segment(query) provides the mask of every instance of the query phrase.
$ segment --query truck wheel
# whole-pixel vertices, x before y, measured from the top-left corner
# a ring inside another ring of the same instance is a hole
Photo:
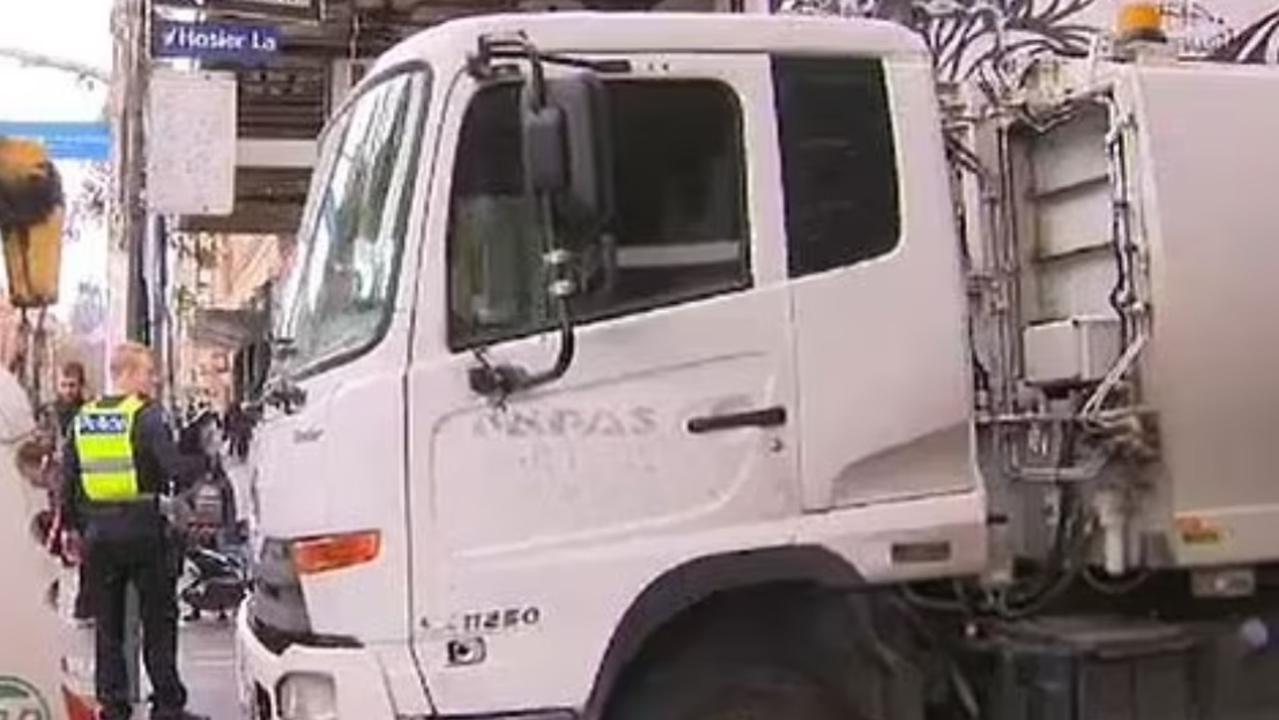
[[[841,701],[838,694],[807,675],[780,664],[767,663],[736,666],[729,664],[693,668],[673,666],[646,673],[620,692],[607,715],[607,720],[779,720],[859,720],[859,715]]]

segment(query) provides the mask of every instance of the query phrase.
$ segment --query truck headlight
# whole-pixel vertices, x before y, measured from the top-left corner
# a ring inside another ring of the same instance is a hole
[[[291,673],[284,676],[279,683],[277,691],[279,716],[284,720],[337,720],[336,693],[333,679],[330,675],[317,673]]]

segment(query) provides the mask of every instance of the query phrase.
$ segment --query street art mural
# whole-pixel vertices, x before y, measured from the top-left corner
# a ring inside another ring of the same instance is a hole
[[[1279,9],[1278,7],[1246,27],[1232,34],[1229,40],[1220,47],[1209,54],[1209,58],[1215,60],[1257,64],[1279,64]]]
[[[773,11],[874,18],[898,22],[919,33],[933,55],[941,78],[958,82],[979,76],[995,68],[1046,53],[1079,56],[1088,55],[1101,29],[1111,28],[1117,9],[1116,0],[772,0]],[[1169,0],[1162,5],[1167,33],[1182,57],[1202,60],[1243,63],[1279,63],[1279,8],[1274,0],[1211,0],[1207,2]]]

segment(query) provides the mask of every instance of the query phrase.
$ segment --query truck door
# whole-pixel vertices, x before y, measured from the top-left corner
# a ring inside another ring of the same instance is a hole
[[[970,464],[969,389],[964,330],[964,299],[931,71],[925,63],[859,58],[774,57],[772,65],[783,172],[789,276],[792,280],[800,393],[798,415],[803,432],[800,461],[805,507],[811,510],[920,497],[972,489],[976,480]]]
[[[577,301],[577,359],[562,380],[493,404],[468,388],[467,371],[482,360],[542,370],[556,357],[557,337],[541,283],[540,245],[523,192],[517,83],[479,86],[463,75],[452,95],[443,127],[440,168],[454,167],[433,192],[432,207],[448,208],[431,219],[418,348],[409,378],[419,658],[442,714],[565,701],[592,674],[611,624],[654,573],[716,542],[738,548],[740,541],[714,532],[760,524],[798,511],[791,342],[775,181],[777,166],[772,115],[745,110],[771,106],[766,57],[645,57],[625,77],[606,77],[614,138],[616,278]],[[616,599],[574,589],[591,572],[616,580]],[[509,669],[542,667],[546,672],[514,674]]]

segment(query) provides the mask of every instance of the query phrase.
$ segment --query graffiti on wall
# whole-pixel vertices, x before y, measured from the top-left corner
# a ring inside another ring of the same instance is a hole
[[[941,78],[957,82],[982,75],[997,65],[1014,64],[1041,54],[1084,56],[1091,50],[1101,28],[1110,27],[1114,6],[1110,0],[773,0],[773,9],[783,12],[877,18],[897,22],[910,28],[922,38],[932,54]],[[1168,34],[1182,56],[1226,62],[1255,63],[1279,63],[1279,9],[1244,16],[1256,19],[1235,24],[1212,4],[1177,0],[1166,0],[1162,7]],[[1234,8],[1236,15],[1250,11]],[[1233,0],[1219,0],[1223,5]]]
[[[934,59],[940,76],[948,80],[966,80],[998,63],[1008,62],[1017,56],[1048,52],[1070,55],[1087,54],[1095,29],[1077,19],[1099,0],[790,0],[779,4],[783,12],[865,17],[894,21],[909,27],[923,39]]]
[[[1231,38],[1219,48],[1210,54],[1210,58],[1214,60],[1255,64],[1279,64],[1279,7],[1246,27],[1232,34]]]

